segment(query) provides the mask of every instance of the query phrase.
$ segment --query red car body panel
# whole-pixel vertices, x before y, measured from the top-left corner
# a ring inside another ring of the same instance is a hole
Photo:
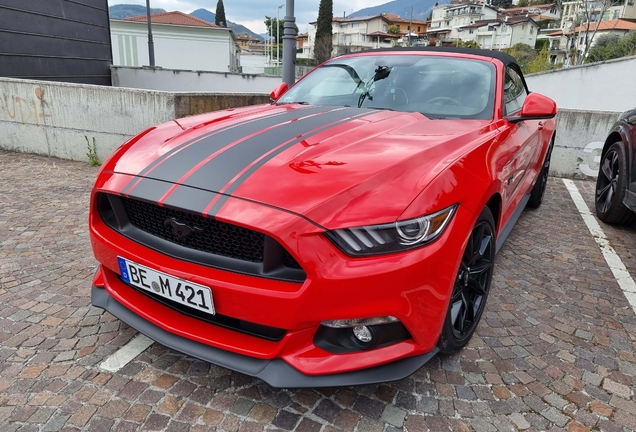
[[[200,115],[170,122],[148,129],[121,146],[103,166],[93,190],[89,224],[93,251],[101,266],[93,283],[135,314],[174,335],[257,359],[281,359],[305,375],[333,374],[372,367],[432,351],[437,344],[460,260],[470,231],[483,207],[494,197],[500,204],[496,229],[500,233],[536,181],[555,130],[555,120],[512,122],[502,118],[502,84],[504,67],[501,62],[467,54],[434,53],[492,62],[497,72],[494,120],[431,120],[418,113],[360,110],[353,108],[262,105]],[[115,232],[100,218],[97,195],[103,193],[156,202],[165,207],[178,207],[265,234],[278,241],[302,266],[307,278],[301,284],[233,272],[170,257]],[[119,278],[118,256],[183,279],[211,288],[217,314],[287,330],[281,341],[265,340],[188,317],[131,288]],[[401,253],[361,258],[348,257],[324,235],[327,230],[389,223],[429,214],[457,203],[457,210],[441,237],[429,245]],[[320,323],[331,319],[394,316],[401,321],[413,337],[384,348],[335,355],[316,346],[312,340]],[[231,170],[219,159],[232,152],[240,164]],[[259,137],[279,135],[275,143],[257,150]],[[225,179],[214,184],[214,172]]]

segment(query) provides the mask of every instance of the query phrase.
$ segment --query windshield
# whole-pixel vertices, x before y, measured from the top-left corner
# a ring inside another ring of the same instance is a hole
[[[485,61],[436,56],[406,55],[402,56],[362,56],[336,59],[315,70],[295,85],[277,103],[306,103],[316,105],[335,105],[414,112],[419,112],[430,118],[439,119],[492,119],[494,107],[495,71],[494,64]]]

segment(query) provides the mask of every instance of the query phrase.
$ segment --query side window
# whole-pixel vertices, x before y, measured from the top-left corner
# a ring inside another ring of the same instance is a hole
[[[521,78],[515,70],[507,68],[505,73],[504,90],[504,102],[506,115],[509,115],[520,110],[527,95],[527,93]]]

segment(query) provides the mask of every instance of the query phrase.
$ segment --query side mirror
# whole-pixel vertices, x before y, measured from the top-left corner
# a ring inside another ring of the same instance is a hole
[[[277,100],[288,90],[288,85],[284,82],[280,84],[270,93],[270,100],[273,102]]]
[[[531,93],[526,97],[521,110],[517,115],[508,117],[508,122],[515,123],[526,120],[540,120],[549,119],[555,117],[557,110],[556,103],[551,99],[543,95],[536,93]]]

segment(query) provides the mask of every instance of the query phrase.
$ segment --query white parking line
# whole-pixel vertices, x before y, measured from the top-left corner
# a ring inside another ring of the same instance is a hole
[[[142,334],[138,334],[125,345],[100,364],[100,368],[110,372],[116,372],[122,368],[155,342]]]
[[[609,243],[605,234],[594,216],[589,209],[576,186],[572,180],[562,179],[585,223],[600,249],[604,257],[616,280],[623,291],[625,296],[636,313],[636,283],[626,268],[621,259]]]

